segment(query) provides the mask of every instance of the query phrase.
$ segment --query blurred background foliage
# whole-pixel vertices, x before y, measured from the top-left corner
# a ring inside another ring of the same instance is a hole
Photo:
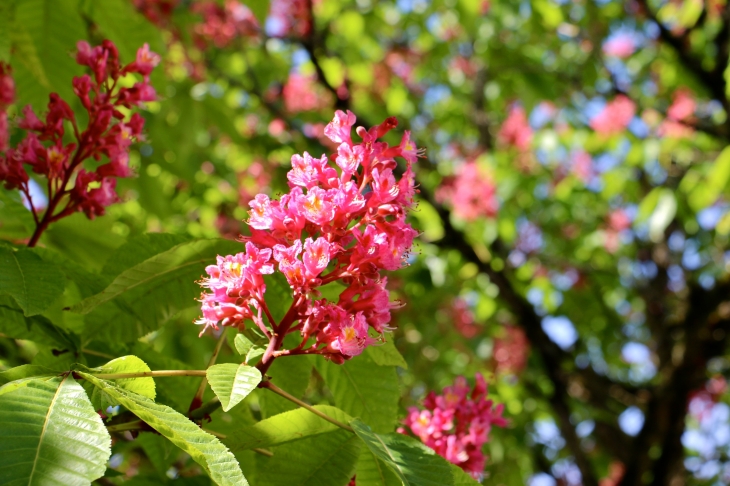
[[[462,375],[486,374],[494,400],[505,405],[510,428],[492,431],[485,484],[577,485],[726,484],[730,481],[730,411],[725,378],[730,371],[726,345],[730,328],[730,202],[730,152],[724,149],[730,136],[726,74],[730,47],[730,9],[724,0],[397,0],[330,0],[225,2],[186,0],[5,0],[0,5],[0,59],[11,62],[18,92],[15,114],[27,103],[42,111],[51,90],[72,101],[71,77],[80,74],[72,56],[77,40],[114,40],[125,63],[131,60],[144,42],[164,59],[151,78],[160,99],[145,106],[146,138],[130,155],[138,177],[119,181],[120,203],[92,223],[79,213],[53,226],[41,241],[47,248],[60,249],[93,272],[108,268],[146,232],[174,233],[179,241],[152,240],[158,251],[188,238],[246,235],[247,202],[260,191],[274,196],[284,191],[291,154],[333,152],[321,131],[336,109],[350,109],[367,128],[395,115],[400,131],[407,128],[427,154],[416,169],[421,194],[411,219],[422,234],[405,270],[391,276],[389,287],[407,305],[393,316],[398,328],[391,337],[409,365],[399,369],[403,411]],[[155,321],[148,328],[120,334],[114,350],[89,335],[83,358],[93,365],[127,350],[135,353],[153,368],[204,368],[215,344],[190,324],[199,312],[192,301],[188,310]],[[129,474],[153,470],[197,484],[176,454],[147,455],[157,437],[146,434],[141,442],[116,442],[112,467]],[[59,345],[0,339],[3,367],[73,358],[52,353]],[[28,215],[11,192],[0,192],[0,236],[20,242],[29,236]],[[312,399],[322,399],[321,378],[291,371],[291,383]],[[71,331],[84,326],[59,310],[42,317]],[[161,382],[159,394],[175,404],[183,385]],[[68,289],[62,299],[70,303],[104,285],[91,281],[89,289]],[[226,347],[222,361],[238,359]]]

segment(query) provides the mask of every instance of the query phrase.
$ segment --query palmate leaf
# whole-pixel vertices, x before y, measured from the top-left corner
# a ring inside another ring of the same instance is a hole
[[[222,409],[226,412],[235,406],[239,403],[254,390],[261,381],[261,374],[258,369],[244,364],[225,363],[211,366],[206,371],[208,381],[212,389],[222,404]]]
[[[133,413],[174,444],[187,453],[199,464],[203,467],[212,479],[221,486],[239,486],[248,484],[233,454],[215,437],[205,432],[186,417],[167,406],[155,402],[145,397],[130,392],[116,386],[112,383],[95,377],[86,373],[78,373],[113,399]]]
[[[98,415],[94,410],[84,390],[71,376],[66,376],[46,380],[34,380],[10,393],[0,396],[0,485],[87,485],[104,474],[111,451],[111,439]]]
[[[258,484],[272,486],[345,486],[355,473],[355,467],[362,442],[351,432],[340,429],[335,431],[308,438],[282,445],[273,449],[274,456],[270,458],[265,457],[257,458]]]
[[[11,295],[22,309],[25,316],[33,316],[41,313],[60,296],[64,289],[65,282],[63,275],[55,265],[45,262],[30,249],[21,249],[16,251],[7,247],[0,247],[0,293],[5,293]]]
[[[315,357],[315,365],[333,394],[336,406],[350,415],[361,419],[372,427],[376,432],[389,432],[393,430],[397,419],[397,412],[400,393],[396,372],[394,367],[377,366],[367,354],[362,354],[339,366]]]
[[[261,421],[251,426],[241,428],[229,436],[225,441],[232,451],[236,451],[257,448],[267,448],[339,430],[337,426],[303,408],[298,409],[282,413]],[[345,423],[350,421],[351,417],[335,407],[324,405],[317,405],[313,407],[338,421]]]

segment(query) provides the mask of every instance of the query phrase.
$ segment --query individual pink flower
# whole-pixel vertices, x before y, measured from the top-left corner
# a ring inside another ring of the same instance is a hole
[[[612,135],[620,133],[624,131],[634,117],[636,112],[636,106],[634,102],[624,95],[618,95],[615,99],[607,103],[602,111],[590,120],[590,127],[597,132],[606,135]]]

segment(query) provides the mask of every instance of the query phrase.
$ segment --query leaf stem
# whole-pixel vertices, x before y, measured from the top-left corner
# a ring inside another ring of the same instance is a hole
[[[354,433],[354,430],[349,426],[333,418],[314,408],[310,405],[298,399],[275,385],[269,381],[264,381],[259,386],[263,388],[266,388],[279,395],[308,410],[316,415],[333,424],[343,429]]]
[[[207,386],[207,376],[204,374],[199,387],[191,402],[188,412],[189,417],[192,412],[200,407],[203,403],[202,398]],[[226,337],[226,332],[224,329],[219,338],[215,348],[206,368],[209,368],[214,365],[216,361]]]
[[[106,426],[107,430],[109,433],[126,431],[131,430],[136,430],[142,428],[145,424],[145,422],[141,420],[129,422],[114,425]]]
[[[209,401],[204,403],[190,413],[189,416],[192,419],[201,419],[217,410],[221,405],[219,398],[215,397]]]
[[[165,377],[188,376],[206,376],[206,370],[160,370],[158,371],[136,372],[131,373],[91,374],[94,377],[107,380],[114,379],[141,378],[142,377]]]

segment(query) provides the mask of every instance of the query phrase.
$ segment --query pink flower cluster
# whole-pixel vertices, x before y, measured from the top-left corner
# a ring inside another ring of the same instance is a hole
[[[524,108],[518,105],[515,105],[510,108],[507,119],[504,122],[499,132],[498,137],[505,145],[514,147],[521,151],[525,151],[529,149],[532,142],[533,132],[531,128]]]
[[[591,119],[589,124],[592,129],[599,133],[607,135],[612,135],[620,133],[624,131],[634,117],[636,112],[636,105],[632,100],[623,95],[618,95],[615,99],[607,103],[602,111]]]
[[[11,70],[10,66],[4,63],[0,63],[0,153],[6,151],[9,146],[9,128],[7,110],[9,106],[14,102],[15,96],[15,84],[11,74]],[[0,165],[0,172],[2,169],[2,165]]]
[[[82,211],[90,218],[104,214],[104,208],[118,200],[115,190],[116,178],[131,176],[128,152],[132,141],[141,138],[144,120],[137,112],[127,118],[125,112],[147,101],[156,100],[156,93],[149,83],[149,75],[161,59],[145,45],[137,51],[136,60],[122,67],[119,62],[118,52],[113,42],[105,41],[99,46],[93,47],[81,40],[77,46],[76,62],[91,69],[92,74],[73,78],[73,90],[87,113],[88,122],[84,130],[79,125],[70,105],[55,93],[51,93],[45,120],[41,121],[29,106],[25,107],[18,126],[28,132],[16,148],[10,148],[0,159],[0,179],[8,189],[17,188],[24,194],[32,208],[38,229],[42,232],[48,224],[77,211]],[[48,208],[41,221],[30,198],[29,177],[24,165],[28,166],[32,171],[47,178]],[[129,87],[118,87],[118,80],[131,73],[139,74],[144,79]],[[11,94],[12,81],[5,77],[2,81],[3,90],[0,94],[0,103],[6,103]],[[103,163],[90,172],[82,166],[83,162],[92,158]],[[66,205],[56,213],[60,204]],[[65,133],[71,127],[71,134]]]
[[[378,341],[369,334],[369,328],[380,334],[389,329],[390,310],[398,304],[390,302],[385,278],[380,275],[381,270],[395,270],[401,267],[417,233],[406,221],[406,211],[411,206],[415,190],[412,166],[419,154],[407,130],[398,146],[391,147],[377,139],[398,125],[394,117],[369,130],[358,126],[357,133],[362,140],[358,144],[351,139],[351,131],[356,119],[354,113],[337,111],[333,120],[325,128],[324,134],[339,146],[332,165],[326,155],[315,158],[306,153],[292,156],[292,168],[287,174],[290,191],[275,201],[260,193],[249,204],[251,209],[247,223],[252,235],[246,238],[245,252],[218,258],[217,264],[205,268],[209,276],[201,284],[211,292],[202,295],[202,318],[195,322],[206,327],[243,326],[246,319],[251,319],[269,339],[282,339],[287,333],[298,332],[302,341],[296,349],[279,352],[280,343],[270,346],[270,354],[321,354],[338,363],[360,354],[365,347]],[[292,293],[292,304],[281,322],[274,322],[265,300],[266,284],[263,276],[279,272],[286,278]],[[345,286],[335,302],[320,297],[318,288],[337,281]],[[396,156],[407,161],[403,177],[396,178]],[[269,320],[269,327],[263,322],[264,315]]]
[[[319,110],[332,104],[327,92],[323,92],[323,88],[318,84],[314,75],[304,75],[296,73],[291,73],[282,91],[285,106],[287,111],[292,114],[306,111]]]
[[[692,120],[697,107],[697,103],[691,92],[686,89],[680,89],[674,94],[672,103],[667,111],[667,119],[663,121],[658,130],[658,135],[676,138],[683,138],[690,137],[694,132],[692,125]]]
[[[204,49],[212,42],[217,48],[224,48],[230,45],[235,39],[243,37],[257,37],[260,31],[260,27],[257,19],[248,7],[236,0],[228,0],[222,5],[213,0],[207,0],[193,4],[192,11],[203,17],[203,22],[195,25],[194,30],[195,41],[199,48]]]
[[[425,444],[447,460],[459,466],[477,480],[482,480],[486,459],[481,447],[488,441],[492,426],[505,427],[508,422],[502,417],[503,405],[493,406],[493,401],[486,398],[488,393],[487,386],[482,375],[477,374],[474,389],[470,389],[464,377],[458,377],[454,385],[444,389],[442,396],[430,392],[424,401],[424,411],[414,407],[409,408],[408,415],[404,421],[405,428],[398,429],[402,433],[411,432]]]
[[[271,20],[270,34],[274,37],[292,37],[301,38],[306,37],[311,33],[312,25],[310,6],[317,0],[272,0],[271,4],[269,17]]]
[[[134,7],[148,19],[152,23],[158,26],[163,27],[167,26],[174,10],[180,2],[180,0],[132,0]]]
[[[494,343],[493,354],[495,362],[495,372],[499,374],[503,373],[515,375],[525,368],[529,354],[529,342],[523,330],[513,325],[505,325],[503,336],[494,339]]]
[[[450,203],[456,216],[467,221],[473,221],[481,217],[494,217],[497,213],[499,205],[496,195],[496,185],[491,178],[482,174],[476,162],[468,162],[462,166],[456,177],[445,180],[436,193],[436,197],[439,202],[446,202]]]

